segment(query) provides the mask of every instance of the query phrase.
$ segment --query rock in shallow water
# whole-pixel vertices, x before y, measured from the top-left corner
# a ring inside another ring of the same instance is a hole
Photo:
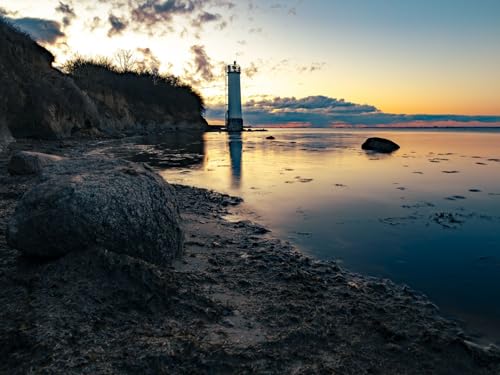
[[[37,174],[41,173],[42,169],[48,165],[63,160],[64,158],[54,155],[47,154],[35,152],[25,151],[19,151],[12,155],[9,161],[8,170],[11,175],[28,175]]]
[[[362,148],[364,150],[373,151],[383,153],[391,153],[399,149],[401,147],[390,140],[382,138],[375,137],[369,138],[363,143]]]
[[[125,161],[104,159],[71,159],[52,164],[44,169],[40,183],[24,195],[8,225],[8,243],[26,255],[49,258],[59,257],[71,252],[84,250],[98,246],[113,252],[127,255],[160,265],[168,264],[182,253],[183,239],[178,208],[173,189],[160,177],[145,167]]]

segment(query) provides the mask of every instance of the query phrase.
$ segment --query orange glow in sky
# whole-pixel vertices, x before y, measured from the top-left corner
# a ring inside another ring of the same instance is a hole
[[[421,114],[500,115],[500,2],[489,0],[480,1],[464,0],[458,4],[452,0],[397,1],[306,1],[295,0],[283,1],[277,6],[263,0],[243,2],[237,1],[173,2],[176,6],[167,13],[144,13],[141,18],[133,17],[134,4],[163,4],[162,0],[138,1],[115,0],[116,5],[92,0],[63,1],[74,13],[69,15],[58,10],[60,0],[0,0],[0,8],[13,21],[24,18],[58,21],[64,37],[44,45],[56,55],[58,65],[75,55],[112,57],[119,48],[136,51],[138,60],[143,58],[138,49],[148,48],[160,62],[160,71],[178,75],[202,93],[209,107],[224,103],[224,65],[236,59],[242,67],[242,94],[244,102],[253,98],[325,96],[376,107],[381,112],[397,114]],[[206,53],[201,60],[193,55],[193,46],[198,46]]]

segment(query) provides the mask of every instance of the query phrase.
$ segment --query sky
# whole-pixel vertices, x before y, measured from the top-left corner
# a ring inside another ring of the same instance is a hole
[[[28,33],[56,56],[56,66],[77,55],[113,57],[119,50],[130,50],[141,65],[158,68],[161,72],[176,75],[194,86],[205,98],[209,122],[224,119],[224,66],[236,60],[242,67],[242,92],[245,122],[258,125],[319,126],[414,126],[445,125],[500,126],[500,0],[331,0],[327,1],[311,0],[266,1],[252,0],[0,0],[0,12],[14,24]]]

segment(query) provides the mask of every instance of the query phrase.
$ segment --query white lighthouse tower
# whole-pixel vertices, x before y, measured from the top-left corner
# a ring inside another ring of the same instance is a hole
[[[229,132],[241,132],[243,128],[242,108],[241,101],[241,87],[240,83],[241,69],[239,65],[234,60],[234,64],[227,66],[227,82],[228,88],[227,92],[228,104],[226,115],[226,127]]]

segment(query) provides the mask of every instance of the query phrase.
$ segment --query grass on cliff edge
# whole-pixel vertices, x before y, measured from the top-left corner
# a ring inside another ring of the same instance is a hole
[[[121,68],[114,64],[110,59],[103,57],[90,58],[82,57],[77,57],[66,62],[62,67],[63,71],[71,76],[82,89],[92,92],[101,89],[110,89],[123,95],[132,102],[140,102],[166,109],[169,113],[198,111],[202,115],[205,110],[205,105],[202,97],[189,85],[182,83],[178,77],[172,75],[160,74],[153,69],[137,68],[133,66]]]

